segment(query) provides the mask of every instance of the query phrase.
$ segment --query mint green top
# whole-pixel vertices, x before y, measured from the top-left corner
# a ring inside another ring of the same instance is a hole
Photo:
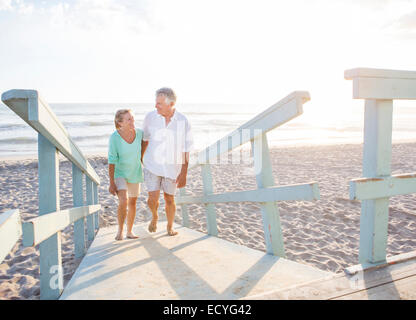
[[[143,177],[142,166],[140,159],[141,157],[141,144],[143,135],[143,131],[139,129],[136,129],[136,136],[134,140],[131,144],[127,143],[120,135],[117,130],[110,136],[108,154],[108,164],[115,164],[115,169],[114,178],[122,177],[126,179],[127,182],[132,183],[139,183],[144,181]]]

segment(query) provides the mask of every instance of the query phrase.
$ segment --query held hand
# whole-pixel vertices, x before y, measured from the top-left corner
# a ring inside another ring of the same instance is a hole
[[[112,195],[116,195],[117,189],[116,185],[114,184],[116,183],[110,183],[109,190],[109,191]]]
[[[186,173],[182,173],[182,171],[178,176],[176,180],[177,188],[181,188],[185,187],[186,183]]]

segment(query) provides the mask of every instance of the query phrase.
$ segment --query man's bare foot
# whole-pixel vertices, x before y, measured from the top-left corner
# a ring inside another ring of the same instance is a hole
[[[131,239],[135,239],[139,238],[139,237],[132,233],[128,233],[126,237],[126,238]]]
[[[118,241],[123,239],[123,237],[122,232],[118,232],[115,238],[115,240],[117,240]]]
[[[167,229],[167,234],[170,236],[174,236],[178,234],[178,232],[172,229],[168,230]]]
[[[157,229],[157,220],[153,220],[153,218],[148,227],[148,231],[151,232],[155,232]]]

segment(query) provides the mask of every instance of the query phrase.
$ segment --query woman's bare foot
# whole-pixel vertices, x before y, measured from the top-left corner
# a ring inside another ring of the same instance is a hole
[[[148,228],[149,232],[155,232],[157,229],[157,220],[152,219],[152,220],[149,225]]]
[[[122,232],[119,231],[116,236],[115,239],[115,240],[119,240],[118,241],[123,239],[123,237]]]
[[[167,234],[170,236],[174,236],[178,234],[178,232],[172,229],[168,230],[167,229]]]
[[[140,238],[131,232],[127,234],[126,238],[131,239],[135,239]]]

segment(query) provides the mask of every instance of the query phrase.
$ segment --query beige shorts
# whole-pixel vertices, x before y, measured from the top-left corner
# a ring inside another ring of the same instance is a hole
[[[132,198],[134,197],[138,197],[140,193],[140,183],[128,183],[125,178],[119,177],[117,178],[115,178],[115,182],[117,189],[117,191],[122,190],[127,190],[128,196],[128,197]]]
[[[158,176],[146,169],[143,170],[144,176],[144,181],[146,188],[148,192],[160,190],[163,190],[163,192],[171,195],[175,195],[176,190],[177,186],[175,180],[166,177]]]

